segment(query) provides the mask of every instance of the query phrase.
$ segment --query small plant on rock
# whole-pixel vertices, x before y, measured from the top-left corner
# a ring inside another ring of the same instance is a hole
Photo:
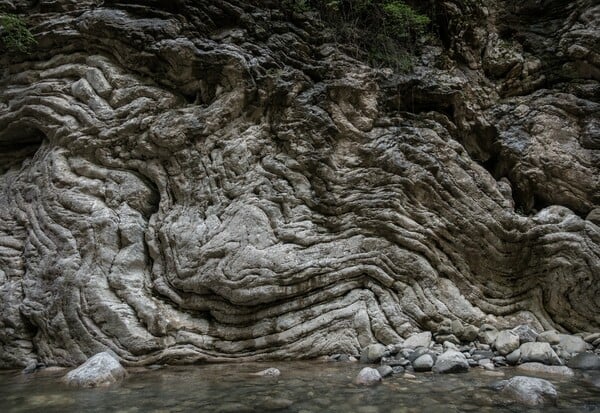
[[[31,49],[37,42],[23,20],[16,15],[6,14],[0,14],[0,40],[5,49],[9,51],[16,51],[25,53],[29,53]]]

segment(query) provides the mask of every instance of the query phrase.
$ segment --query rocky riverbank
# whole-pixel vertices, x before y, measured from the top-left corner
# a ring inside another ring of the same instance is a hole
[[[521,325],[509,330],[498,331],[490,325],[484,324],[476,333],[477,340],[468,343],[460,341],[457,337],[465,337],[461,325],[449,323],[443,323],[437,333],[433,335],[429,332],[418,333],[401,342],[391,345],[373,344],[364,348],[359,356],[354,356],[337,354],[330,356],[329,361],[357,361],[381,364],[380,371],[382,375],[430,371],[445,373],[463,372],[475,367],[492,371],[501,367],[516,366],[525,371],[555,374],[572,375],[570,368],[600,370],[600,334],[575,335],[563,334],[550,330],[539,333],[527,325]]]

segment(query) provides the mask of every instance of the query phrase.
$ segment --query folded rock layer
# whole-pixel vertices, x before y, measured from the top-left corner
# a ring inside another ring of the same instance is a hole
[[[309,358],[332,353],[356,354],[370,343],[391,344],[416,331],[433,330],[446,318],[477,326],[484,322],[506,327],[523,324],[572,332],[600,330],[600,95],[599,6],[590,1],[517,2],[435,1],[440,40],[423,45],[409,74],[376,69],[351,56],[317,15],[283,12],[275,1],[24,1],[0,2],[25,18],[38,42],[31,54],[3,53],[0,80],[0,367],[24,366],[33,361],[70,366],[108,349],[128,365],[240,360]]]

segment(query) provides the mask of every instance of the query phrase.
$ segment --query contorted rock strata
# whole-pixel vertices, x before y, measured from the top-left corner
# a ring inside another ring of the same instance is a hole
[[[0,367],[21,366],[33,361],[70,366],[106,349],[119,356],[126,366],[149,363],[304,358],[333,353],[356,353],[371,343],[392,344],[416,331],[434,331],[445,318],[478,328],[483,322],[505,328],[521,324],[572,332],[600,330],[600,41],[600,7],[595,1],[435,1],[441,40],[422,45],[413,70],[403,74],[371,67],[349,56],[317,16],[280,11],[277,1],[31,1],[2,1],[2,6],[24,16],[39,42],[31,54],[3,53],[0,81]]]

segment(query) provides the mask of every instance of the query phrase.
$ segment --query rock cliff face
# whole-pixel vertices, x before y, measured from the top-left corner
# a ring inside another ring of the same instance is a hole
[[[275,1],[153,1],[13,0],[0,3],[25,17],[39,43],[32,54],[2,54],[0,84],[0,367],[25,365],[32,360],[61,365],[77,364],[98,351],[111,350],[129,365],[169,362],[306,358],[336,352],[355,353],[370,342],[393,343],[415,331],[434,330],[447,318],[464,324],[510,326],[525,322],[537,327],[575,332],[600,330],[600,6],[595,0],[434,1],[441,41],[423,46],[412,71],[402,74],[373,68],[348,56],[316,16],[282,12]]]

